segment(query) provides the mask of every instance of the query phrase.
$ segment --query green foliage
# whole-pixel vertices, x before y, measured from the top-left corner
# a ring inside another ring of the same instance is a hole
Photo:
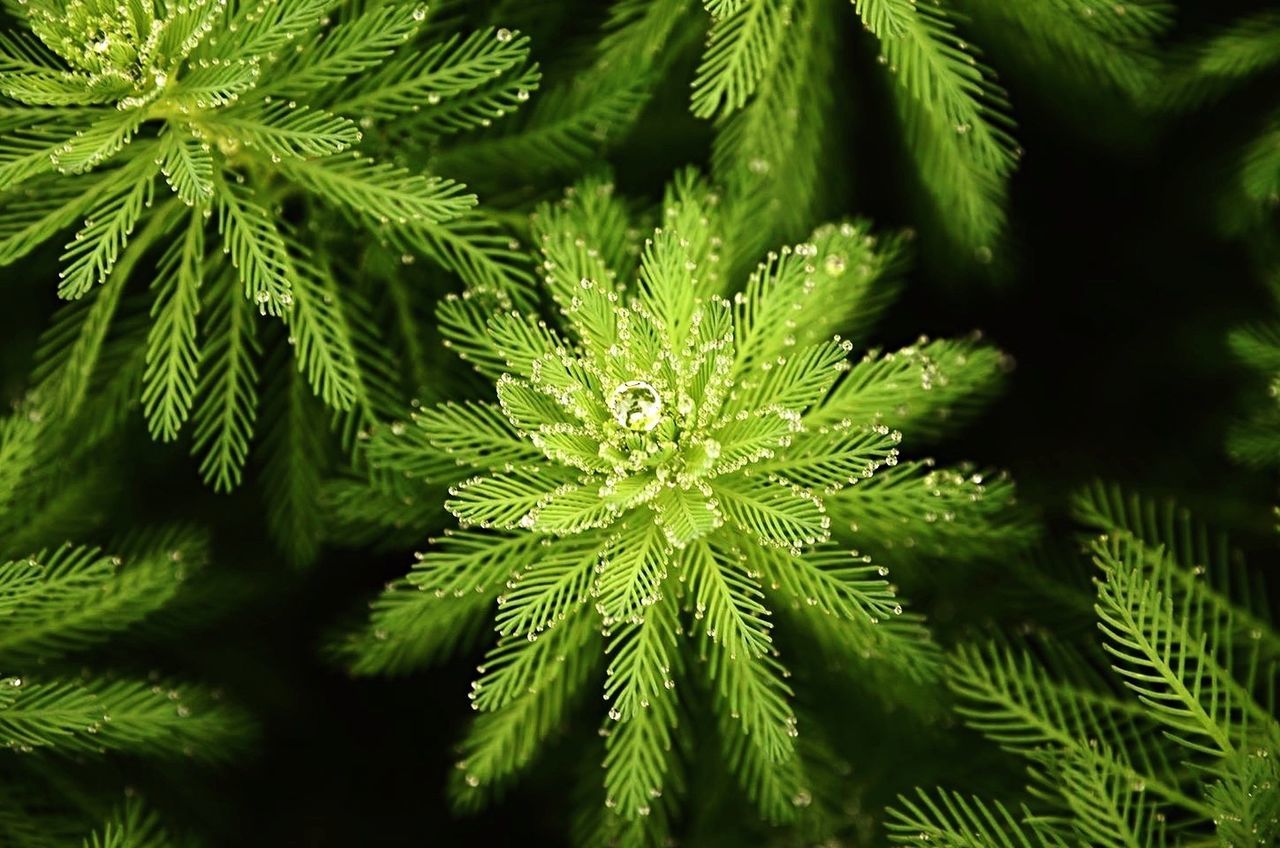
[[[1280,17],[1272,10],[1265,10],[1241,19],[1205,39],[1183,45],[1177,54],[1172,71],[1154,99],[1157,104],[1171,111],[1186,111],[1204,107],[1222,99],[1274,68],[1280,61]],[[1280,160],[1276,153],[1276,130],[1280,115],[1280,104],[1268,100],[1270,112],[1247,129],[1254,138],[1232,155],[1232,175],[1222,188],[1231,205],[1240,208],[1225,216],[1232,228],[1239,229],[1243,219],[1246,231],[1274,231],[1270,213],[1280,198]],[[1258,252],[1265,257],[1266,248]]]
[[[395,134],[406,133],[421,141],[480,126],[520,105],[540,80],[525,38],[501,28],[460,35],[433,31],[424,6],[392,2],[350,3],[333,0],[199,0],[187,4],[147,0],[123,14],[96,3],[39,1],[13,6],[22,26],[0,38],[0,262],[11,263],[84,221],[65,247],[59,295],[85,305],[64,312],[44,348],[40,393],[48,413],[70,416],[80,411],[88,381],[105,366],[103,344],[128,297],[126,285],[157,254],[152,288],[155,293],[139,391],[143,415],[154,438],[175,440],[190,418],[204,479],[221,491],[239,483],[254,430],[263,348],[252,312],[282,319],[289,332],[265,340],[294,346],[296,367],[320,401],[338,413],[373,407],[364,367],[354,350],[359,307],[343,294],[344,273],[310,225],[295,229],[287,221],[335,214],[404,254],[428,256],[474,284],[510,285],[515,278],[486,218],[473,211],[477,198],[457,182],[393,161]],[[296,554],[298,536],[284,541]]]
[[[990,394],[1002,374],[997,354],[977,341],[926,343],[851,367],[852,342],[832,334],[848,326],[868,330],[864,304],[881,305],[902,245],[853,222],[820,227],[807,242],[769,254],[736,294],[724,269],[735,267],[715,194],[692,174],[683,174],[666,191],[660,225],[633,251],[628,211],[605,181],[590,179],[536,212],[531,225],[541,250],[545,292],[558,309],[548,320],[483,290],[445,298],[440,307],[441,331],[450,347],[496,384],[496,400],[440,403],[373,434],[366,455],[378,470],[450,485],[446,507],[464,528],[440,540],[374,604],[371,622],[338,649],[358,673],[399,672],[432,660],[471,637],[493,607],[497,642],[485,658],[470,696],[482,715],[464,742],[455,794],[467,808],[525,766],[600,665],[605,666],[605,804],[625,823],[648,818],[678,772],[681,691],[702,681],[722,722],[726,763],[768,820],[789,821],[802,814],[809,793],[796,752],[797,718],[773,631],[773,610],[791,604],[848,659],[889,663],[916,680],[934,679],[938,656],[919,615],[905,612],[881,565],[848,546],[857,540],[888,545],[912,532],[940,547],[969,538],[1012,543],[1025,537],[1024,525],[1006,514],[1010,492],[973,474],[899,462],[897,420],[928,437],[951,409],[962,412]]]
[[[573,761],[589,761],[572,829],[581,845],[874,844],[884,798],[918,777],[904,735],[935,761],[950,698],[959,721],[993,742],[972,769],[1012,753],[1029,763],[1026,793],[991,802],[945,790],[903,796],[887,827],[893,842],[976,846],[1268,845],[1280,840],[1274,683],[1280,635],[1231,544],[1173,508],[1097,486],[1075,499],[1077,517],[1095,531],[1096,595],[1015,561],[1036,534],[1002,471],[922,455],[980,415],[1003,388],[1011,360],[977,334],[882,348],[875,329],[898,295],[916,233],[933,270],[964,276],[1011,253],[1011,186],[1023,152],[1015,118],[1100,127],[1107,107],[1135,116],[1204,105],[1270,73],[1280,58],[1280,18],[1269,10],[1162,57],[1174,10],[1165,0],[621,0],[586,2],[332,0],[0,0],[0,264],[62,302],[38,338],[30,380],[4,374],[15,412],[0,420],[0,742],[0,845],[181,845],[144,806],[89,768],[222,761],[243,750],[249,722],[216,691],[158,671],[134,646],[156,636],[178,657],[192,610],[213,604],[206,533],[185,527],[129,534],[132,511],[178,512],[187,493],[158,443],[185,442],[201,479],[220,496],[253,479],[255,500],[210,508],[220,547],[254,549],[259,529],[288,563],[311,564],[328,544],[369,552],[423,552],[328,649],[355,675],[404,675],[467,651],[482,657],[447,794],[459,812],[496,802],[563,737]],[[1280,192],[1280,111],[1251,126],[1228,186],[1260,233]],[[1232,452],[1254,465],[1278,464],[1280,415],[1272,396],[1232,432]],[[1027,638],[952,642],[999,623],[1010,575],[1050,592],[1054,609],[1019,607]],[[1265,322],[1233,334],[1230,347],[1280,395],[1280,332]],[[887,235],[860,218],[830,220],[853,199],[914,227]],[[155,477],[181,495],[120,505],[120,492]],[[1072,642],[1082,622],[1101,633],[1100,651]],[[662,192],[658,175],[699,160],[710,178],[682,170]],[[890,732],[853,727],[883,709]],[[19,332],[5,362],[29,358]],[[442,345],[472,368],[439,362]]]
[[[853,10],[877,46],[876,60],[885,69],[907,150],[941,231],[978,262],[991,262],[1005,229],[1008,183],[1021,152],[1013,138],[1007,96],[964,31],[971,24],[981,38],[1015,43],[1014,56],[1034,50],[1040,61],[1028,63],[1037,71],[1066,59],[1084,74],[1135,97],[1148,92],[1158,71],[1153,40],[1172,23],[1166,3],[1069,3],[1047,0],[1009,4],[983,0],[922,4],[897,0],[853,0]],[[717,172],[742,220],[733,233],[749,239],[764,224],[766,237],[793,237],[822,207],[821,186],[842,163],[823,144],[842,105],[833,95],[833,59],[841,31],[851,29],[847,5],[826,0],[706,2],[712,25],[692,88],[692,112],[699,117],[717,118]],[[760,205],[767,204],[768,215],[762,222]]]
[[[83,841],[84,848],[165,848],[176,843],[164,829],[158,817],[152,812],[146,809],[133,796],[128,798],[109,816],[102,826]]]
[[[1099,572],[1095,608],[1103,653],[1079,654],[1069,647],[1042,640],[1023,649],[1007,644],[961,646],[949,659],[948,683],[960,699],[959,713],[970,726],[1029,761],[1035,807],[1014,816],[1003,807],[941,791],[903,799],[892,813],[891,834],[896,843],[1143,846],[1168,845],[1271,845],[1280,837],[1280,765],[1280,724],[1274,712],[1277,632],[1264,615],[1265,597],[1251,597],[1227,570],[1237,565],[1224,557],[1229,544],[1172,506],[1128,496],[1102,485],[1079,494],[1076,510],[1086,523],[1105,532],[1089,548]],[[1110,665],[1111,676],[1096,670],[1099,664]]]
[[[183,592],[184,584],[206,567],[208,544],[203,534],[181,527],[140,534],[118,545],[118,556],[93,546],[62,543],[43,549],[24,548],[30,538],[58,529],[63,478],[48,469],[49,450],[57,451],[58,434],[33,411],[22,410],[0,423],[0,456],[5,457],[0,485],[0,528],[28,525],[25,532],[3,532],[0,559],[0,743],[6,750],[5,772],[33,770],[52,785],[75,778],[74,757],[96,757],[116,752],[165,759],[225,760],[243,747],[249,732],[247,718],[212,689],[166,679],[157,672],[145,679],[126,669],[114,672],[84,658],[106,656],[111,639],[153,620]],[[20,832],[45,816],[49,833],[59,832],[61,816],[92,814],[92,807],[76,810],[76,802],[41,800],[42,813],[24,809],[23,793],[8,794],[0,808],[0,834],[17,846],[45,844]],[[84,842],[95,845],[162,844],[142,839],[141,830],[155,831],[131,801],[126,815]],[[62,450],[63,461],[69,470],[75,452]],[[125,834],[141,828],[136,839]],[[9,829],[9,818],[21,823]]]

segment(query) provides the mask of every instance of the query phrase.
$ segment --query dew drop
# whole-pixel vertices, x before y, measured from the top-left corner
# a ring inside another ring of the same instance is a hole
[[[610,397],[608,403],[616,421],[622,426],[633,431],[642,432],[652,431],[660,423],[663,407],[662,399],[654,387],[645,381],[627,381],[616,387]]]

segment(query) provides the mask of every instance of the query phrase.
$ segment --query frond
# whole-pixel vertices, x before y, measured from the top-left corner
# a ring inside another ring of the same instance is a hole
[[[990,555],[995,544],[1016,548],[1032,541],[1037,532],[1028,515],[1015,508],[1014,488],[1007,475],[980,471],[968,466],[937,469],[930,460],[889,466],[825,499],[833,535],[879,554],[889,555],[900,561],[918,555],[945,555],[951,558]]]
[[[369,625],[347,636],[335,649],[355,674],[404,673],[439,659],[480,632],[482,621],[511,574],[526,558],[536,556],[543,541],[531,534],[500,536],[468,532],[447,533],[430,552],[421,555],[407,578],[397,581],[372,603]]]
[[[256,417],[259,346],[251,307],[238,292],[232,269],[228,268],[206,288],[205,319],[203,333],[206,340],[194,414],[193,454],[200,457],[200,474],[217,491],[229,491],[240,483]]]
[[[748,726],[734,719],[723,711],[717,711],[717,720],[725,764],[732,771],[743,790],[765,819],[774,824],[789,823],[798,818],[812,798],[800,753],[794,750],[780,758],[770,757],[757,736],[747,731]],[[788,736],[787,743],[795,742]]]
[[[1265,468],[1273,467],[1280,464],[1280,412],[1269,412],[1250,420],[1234,424],[1228,433],[1227,444],[1232,457],[1244,464]]]
[[[327,87],[345,83],[381,66],[399,48],[420,29],[424,15],[419,8],[406,4],[371,8],[335,25],[322,35],[318,44],[285,60],[274,68],[271,78],[263,88],[281,97],[295,97],[323,92]]]
[[[620,303],[618,269],[627,267],[632,262],[620,255],[629,222],[625,208],[613,198],[613,184],[591,180],[577,184],[559,203],[541,205],[531,218],[533,240],[543,258],[544,283],[558,306],[567,330],[591,354],[599,359],[616,339],[618,318],[615,309]]]
[[[368,455],[376,466],[417,476],[428,476],[417,472],[419,462],[432,469],[438,460],[464,468],[497,469],[509,464],[524,464],[543,460],[542,454],[516,431],[498,404],[471,401],[460,403],[449,402],[421,409],[413,414],[410,425],[394,425],[376,434],[369,444]],[[411,428],[419,456],[405,457],[403,438]]]
[[[782,40],[774,66],[760,81],[755,94],[744,107],[719,125],[712,145],[712,170],[717,183],[725,187],[727,239],[733,249],[735,269],[763,254],[772,245],[799,239],[807,227],[824,213],[832,174],[832,122],[836,92],[829,82],[835,74],[839,33],[826,16],[832,5],[824,0],[801,0],[792,4],[790,31]],[[846,282],[839,304],[854,300],[851,283]],[[862,304],[854,314],[861,318],[871,304]],[[850,261],[848,267],[858,267],[857,261]]]
[[[607,626],[644,615],[644,611],[662,597],[661,585],[667,576],[669,561],[672,555],[671,547],[661,529],[644,510],[622,524],[609,538],[607,547],[601,552],[601,569],[592,588],[597,599],[597,608]]]
[[[715,16],[707,38],[706,49],[694,80],[691,107],[694,115],[705,118],[729,115],[742,107],[775,62],[782,41],[789,36],[790,6],[780,0],[746,0],[720,16]]]
[[[281,172],[372,230],[387,226],[404,230],[408,238],[418,226],[437,224],[456,218],[475,205],[476,196],[463,193],[464,187],[454,181],[412,173],[406,169],[362,157],[358,154],[333,160],[304,159],[281,164]]]
[[[0,572],[5,587],[6,626],[0,637],[0,656],[11,664],[85,649],[130,626],[165,604],[174,595],[184,571],[167,551],[152,551],[123,567],[121,558],[105,555],[93,548],[67,546],[51,552],[34,554],[27,559],[6,564]]]
[[[842,657],[853,656],[884,661],[898,667],[913,680],[930,681],[937,679],[941,657],[920,617],[904,611],[902,602],[886,578],[889,569],[872,564],[869,557],[828,545],[801,556],[789,555],[782,551],[747,552],[748,560],[760,571],[771,594],[792,609],[804,611],[807,620],[802,624],[811,628]]]
[[[152,322],[147,338],[146,369],[143,375],[142,406],[152,438],[169,441],[176,438],[194,403],[200,352],[196,336],[204,260],[204,222],[201,213],[193,212],[180,237],[174,240],[159,262],[152,286],[157,293],[151,311]]]
[[[1185,49],[1177,73],[1171,75],[1162,93],[1164,105],[1183,108],[1196,106],[1220,94],[1235,85],[1280,63],[1280,15],[1273,10],[1264,10],[1234,23],[1208,40]]]
[[[215,207],[217,211],[219,234],[222,238],[223,248],[238,271],[246,297],[257,306],[262,314],[281,315],[292,301],[290,276],[290,262],[284,240],[270,213],[259,204],[250,188],[219,176],[215,183]]]
[[[51,153],[75,132],[76,126],[70,123],[58,123],[48,124],[42,123],[35,126],[18,126],[11,129],[7,128],[0,142],[0,191],[9,191],[32,178],[52,170]]]
[[[99,111],[102,116],[50,153],[50,160],[55,170],[65,174],[83,173],[110,159],[130,142],[141,126],[146,115],[142,109],[134,109]],[[141,153],[140,158],[146,158],[146,153]]]
[[[580,486],[572,481],[566,470],[562,466],[545,465],[517,468],[510,472],[499,472],[476,476],[450,487],[445,506],[459,521],[462,526],[504,529],[527,528],[533,525],[537,510],[557,497],[579,490]]]
[[[605,729],[606,753],[604,761],[606,804],[625,820],[648,816],[656,799],[662,795],[666,776],[672,766],[674,733],[677,720],[676,698],[673,690],[678,659],[676,604],[674,593],[666,593],[646,608],[642,616],[618,626],[605,649],[610,659],[603,693],[611,705]]]
[[[530,763],[546,743],[565,723],[566,714],[596,668],[600,651],[598,631],[589,615],[579,612],[561,626],[539,637],[536,649],[547,656],[528,686],[500,709],[477,716],[459,746],[458,768],[449,785],[455,807],[473,810]]]
[[[565,619],[557,622],[556,626],[528,634],[521,633],[501,637],[487,653],[479,669],[480,677],[474,682],[470,698],[475,709],[485,712],[500,711],[529,694],[543,688],[543,681],[559,674],[557,667],[566,662],[568,653],[578,653],[585,645],[594,643],[592,636],[599,633],[598,623],[580,601],[571,606]]]
[[[1024,3],[1006,4],[984,0],[967,0],[965,6],[978,30],[994,44],[997,39],[1008,41],[1009,50],[1026,59],[1027,71],[1060,74],[1087,85],[1113,87],[1133,99],[1149,97],[1159,81],[1162,69],[1157,39],[1173,27],[1174,6],[1161,0],[1142,0],[1120,6],[1101,0],[1074,2],[1067,0],[1034,0]]]
[[[1243,682],[1233,677],[1232,628],[1216,611],[1190,594],[1177,601],[1162,588],[1160,577],[1167,564],[1157,566],[1154,579],[1148,579],[1141,546],[1123,537],[1094,544],[1094,557],[1106,578],[1098,583],[1098,613],[1106,650],[1114,658],[1114,668],[1150,709],[1152,716],[1164,724],[1171,738],[1195,752],[1221,758],[1248,748],[1255,737],[1280,742],[1280,722],[1252,698],[1252,674]]]
[[[494,315],[487,320],[487,331],[494,347],[499,350],[509,371],[513,374],[531,379],[536,368],[541,367],[545,361],[557,356],[559,350],[566,349],[563,341],[555,331],[540,321],[517,311],[512,310]]]
[[[77,299],[90,291],[95,285],[105,282],[144,211],[152,203],[154,182],[150,179],[140,179],[117,194],[109,195],[90,209],[85,225],[67,245],[62,257],[65,267],[60,273],[59,295],[67,299]]]
[[[533,117],[518,129],[505,133],[470,139],[442,151],[432,159],[432,166],[448,173],[462,174],[473,180],[493,180],[496,169],[515,165],[534,174],[567,173],[595,157],[608,139],[610,130],[625,126],[634,118],[643,102],[642,94],[630,86],[605,91],[599,96],[583,102],[567,103],[555,110],[554,92],[542,95]],[[517,102],[525,99],[535,80],[523,80],[523,86],[516,91]]]
[[[1239,360],[1260,372],[1269,374],[1280,373],[1280,327],[1272,323],[1260,323],[1233,331],[1227,339],[1232,351]]]
[[[169,835],[165,831],[157,814],[145,806],[134,795],[128,795],[124,802],[111,811],[105,822],[83,841],[83,848],[169,848],[173,844]]]
[[[575,544],[572,539],[556,541],[543,555],[514,572],[503,593],[498,596],[495,628],[503,637],[529,638],[553,628],[574,614],[574,610],[589,599],[595,575],[595,567],[600,560],[600,546],[596,544]]]
[[[1158,848],[1166,844],[1159,809],[1140,789],[1144,785],[1133,780],[1127,769],[1120,765],[1111,753],[1101,747],[1096,751],[1085,748],[1076,748],[1065,754],[1051,758],[1050,770],[1054,784],[1071,812],[1071,826],[1086,844],[1100,848]]]
[[[1246,196],[1261,205],[1268,206],[1275,203],[1280,196],[1280,115],[1273,115],[1264,132],[1251,142],[1245,151],[1241,168],[1240,180]]]
[[[69,227],[88,210],[97,196],[118,191],[132,181],[132,169],[126,168],[102,171],[74,177],[41,177],[6,193],[0,211],[0,264],[7,265],[26,255],[47,240]]]
[[[744,568],[736,552],[721,550],[703,540],[688,547],[683,558],[683,567],[689,582],[689,596],[694,605],[694,619],[705,624],[705,634],[725,652],[730,662],[761,657],[772,650],[771,623],[768,609],[762,603],[764,595],[759,585]]]
[[[702,649],[700,655],[718,700],[718,711],[731,717],[723,731],[729,733],[737,732],[746,736],[748,744],[758,748],[762,757],[770,763],[784,763],[795,755],[794,739],[797,734],[797,721],[790,703],[792,692],[785,680],[789,673],[772,654],[753,655],[732,653],[727,645],[717,640],[708,628],[699,640]]]
[[[882,62],[897,79],[894,90],[908,145],[914,156],[925,188],[943,218],[942,223],[958,242],[975,251],[976,258],[987,260],[1004,226],[1004,203],[1008,180],[1017,160],[1016,145],[1008,131],[1007,102],[1004,92],[993,80],[991,71],[979,63],[971,48],[957,36],[951,16],[941,5],[909,4],[894,0],[857,0],[855,7],[879,42]],[[892,15],[882,8],[892,4]],[[877,32],[876,24],[890,27]]]
[[[66,106],[90,103],[107,103],[117,99],[128,91],[128,84],[117,78],[110,77],[104,78],[96,89],[84,75],[63,71],[54,71],[39,68],[31,71],[6,74],[0,94],[27,104],[41,106]]]
[[[899,430],[911,444],[934,440],[969,421],[997,396],[1005,381],[1008,359],[997,349],[984,343],[976,336],[962,340],[922,338],[915,344],[886,354],[874,349],[853,366],[829,395],[806,415],[805,424],[811,426],[831,425],[844,419],[872,422]]]
[[[224,61],[217,64],[198,64],[189,68],[173,88],[171,98],[174,104],[181,110],[200,112],[208,109],[232,105],[256,86],[261,78],[262,65],[256,57],[250,57]],[[227,138],[223,146],[228,150],[239,151],[239,141]]]
[[[1206,800],[1212,811],[1211,817],[1222,845],[1262,848],[1280,839],[1280,794],[1274,790],[1280,783],[1280,765],[1276,749],[1260,748],[1252,751],[1240,752],[1210,772],[1218,779],[1206,787]]]
[[[188,57],[202,42],[212,27],[212,23],[225,12],[225,7],[214,0],[193,0],[189,3],[167,7],[162,22],[162,29],[156,48],[157,55],[167,58],[171,62],[175,63]]]
[[[999,802],[989,802],[946,790],[937,790],[932,794],[918,789],[915,797],[899,795],[898,806],[888,809],[889,820],[886,824],[892,843],[906,845],[942,845],[948,848],[986,848],[997,845],[1007,848],[1065,848],[1066,843],[1038,828],[1023,823]]]
[[[561,84],[539,92],[525,120],[505,126],[508,131],[469,141],[447,150],[432,162],[435,166],[466,175],[472,182],[495,177],[490,169],[499,164],[504,172],[530,176],[573,172],[590,161],[633,124],[678,51],[667,48],[668,42],[696,34],[693,27],[680,34],[679,21],[692,13],[690,0],[620,0],[611,4],[605,24],[591,49],[594,61]]]
[[[790,436],[788,448],[782,455],[755,463],[752,470],[779,475],[785,481],[825,494],[831,494],[868,478],[883,466],[896,464],[901,434],[882,425],[870,427],[854,427],[846,423],[801,432]]]
[[[781,482],[740,474],[716,479],[711,484],[725,517],[742,531],[763,544],[791,549],[823,542],[830,536],[830,520],[826,514],[823,502],[803,488]]]
[[[259,57],[282,49],[295,39],[317,28],[325,16],[332,13],[339,0],[295,0],[295,2],[279,2],[262,5],[250,2],[240,3],[230,14],[221,38],[204,40],[193,54],[193,58],[225,61],[243,57]]]
[[[417,544],[421,538],[421,528],[428,526],[439,517],[440,509],[436,492],[414,481],[401,478],[376,476],[371,480],[351,475],[325,480],[318,495],[326,542],[343,547],[366,547],[379,551],[402,550]]]
[[[856,339],[864,335],[896,292],[894,273],[902,257],[902,243],[897,237],[876,237],[865,222],[847,222],[822,226],[813,232],[809,241],[767,256],[750,276],[743,298],[736,298],[735,327],[741,357],[754,362],[770,362],[781,355],[790,355],[796,346],[828,341],[836,333]]]
[[[740,376],[737,404],[746,409],[778,408],[797,411],[809,408],[825,397],[838,378],[847,368],[848,343],[834,339],[793,349],[771,362],[758,363],[757,367]]]
[[[468,287],[520,302],[526,298],[530,276],[527,260],[518,250],[519,244],[492,218],[482,212],[474,210],[457,218],[438,224],[423,223],[410,234],[402,237],[394,230],[387,234],[390,243],[409,253],[420,252],[458,276]]]
[[[161,171],[171,188],[186,205],[191,206],[208,204],[213,198],[214,184],[213,172],[214,164],[212,153],[191,135],[170,130],[161,136],[160,147],[162,158]]]
[[[20,495],[29,474],[35,466],[40,452],[42,434],[44,430],[42,418],[38,412],[21,409],[0,419],[0,517],[4,517]]]
[[[289,260],[291,305],[284,317],[298,372],[303,375],[317,397],[334,410],[350,410],[362,392],[357,357],[337,287],[329,268],[302,246],[295,244],[292,254],[285,256]]]
[[[1065,757],[1081,768],[1114,772],[1130,785],[1140,785],[1153,795],[1198,813],[1204,809],[1196,799],[1188,796],[1175,775],[1174,758],[1159,743],[1151,741],[1155,724],[1140,704],[1120,697],[1099,682],[1081,680],[1079,661],[1069,662],[1069,655],[1057,650],[1059,669],[1073,668],[1077,673],[1057,677],[1027,652],[1018,652],[997,642],[983,646],[963,645],[948,658],[947,685],[962,700],[956,711],[967,724],[1007,749],[1037,761],[1047,753],[1052,757]],[[1048,790],[1056,792],[1061,788],[1051,775]]]
[[[326,423],[323,410],[316,405],[302,376],[277,355],[266,370],[271,376],[263,398],[264,419],[269,422],[261,446],[263,461],[262,481],[267,526],[286,557],[295,565],[309,565],[318,554],[320,541],[324,530],[319,500],[322,478],[326,465]]]
[[[1274,625],[1265,590],[1258,576],[1245,573],[1243,558],[1225,533],[1215,532],[1172,501],[1145,498],[1099,482],[1076,493],[1072,501],[1075,519],[1104,534],[1131,536],[1144,550],[1134,552],[1172,599],[1205,606],[1207,612],[1232,629],[1234,642],[1246,651],[1259,650],[1262,662],[1280,657],[1280,635]]]
[[[529,42],[527,37],[492,29],[472,33],[465,37],[456,34],[420,52],[408,52],[352,82],[328,107],[334,112],[372,118],[376,120],[402,118],[411,121],[414,131],[437,132],[477,125],[481,119],[491,118],[496,104],[487,104],[489,109],[478,109],[474,92],[517,71],[528,62]],[[514,109],[520,102],[515,89],[508,93],[507,109]],[[522,79],[525,86],[533,87],[537,80],[535,76]],[[467,116],[468,105],[478,114]]]
[[[211,760],[224,760],[247,740],[247,724],[240,712],[220,703],[212,693],[198,687],[105,678],[85,678],[64,680],[33,678],[7,678],[0,693],[0,744],[17,749],[51,748],[64,752],[100,752],[103,748],[171,757],[199,757]]]
[[[34,393],[43,414],[71,418],[81,411],[102,358],[105,344],[130,273],[149,245],[172,224],[161,214],[153,215],[134,240],[134,247],[123,256],[114,272],[94,296],[65,306],[56,314],[50,328],[43,334],[38,347],[33,375]]]

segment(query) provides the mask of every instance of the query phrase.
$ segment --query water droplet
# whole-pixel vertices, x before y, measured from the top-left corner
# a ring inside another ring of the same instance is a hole
[[[608,404],[617,422],[625,428],[639,432],[650,432],[660,423],[663,407],[662,399],[654,387],[645,381],[627,381],[615,388],[609,399]]]

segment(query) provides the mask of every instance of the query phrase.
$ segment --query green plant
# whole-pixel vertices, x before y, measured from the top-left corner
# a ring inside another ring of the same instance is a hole
[[[1274,68],[1280,61],[1280,16],[1273,10],[1263,10],[1234,22],[1208,38],[1185,45],[1178,52],[1167,80],[1157,92],[1157,103],[1171,110],[1182,111],[1203,108],[1223,98]],[[1273,111],[1262,120],[1262,126],[1250,128],[1253,137],[1235,157],[1231,165],[1232,177],[1223,188],[1235,207],[1224,217],[1238,227],[1243,223],[1255,226],[1280,199],[1280,108],[1272,102],[1266,107]]]
[[[0,35],[0,264],[11,263],[83,220],[63,252],[59,295],[74,302],[58,314],[43,346],[36,389],[45,415],[67,419],[80,413],[94,373],[105,367],[104,348],[134,307],[125,286],[154,257],[148,324],[121,339],[122,405],[140,403],[153,438],[173,441],[190,418],[202,476],[219,491],[240,482],[256,425],[260,382],[272,411],[305,408],[308,391],[333,412],[347,448],[354,431],[375,421],[385,371],[366,293],[345,284],[360,268],[327,231],[353,229],[370,233],[398,254],[427,256],[475,284],[500,285],[517,273],[504,264],[510,252],[496,225],[472,211],[476,197],[455,181],[364,152],[388,153],[400,134],[447,147],[450,135],[488,123],[521,105],[540,78],[524,37],[505,29],[423,38],[427,7],[397,2],[350,3],[339,0],[147,0],[124,10],[93,0],[22,0],[6,8],[26,26]],[[324,454],[315,437],[280,426],[284,413],[270,417],[268,485],[287,494],[297,476]],[[286,496],[272,497],[286,549],[300,560],[312,556]],[[262,323],[253,312],[280,319],[282,330]]]
[[[401,672],[446,653],[477,629],[494,606],[497,637],[470,695],[481,715],[464,741],[455,791],[459,804],[471,806],[529,762],[604,662],[605,805],[617,813],[603,822],[630,840],[667,822],[677,757],[678,691],[702,674],[713,695],[726,765],[768,820],[793,820],[812,797],[794,742],[798,731],[785,670],[772,634],[772,611],[790,605],[825,644],[849,660],[887,662],[915,680],[933,676],[938,656],[920,616],[905,612],[884,567],[856,548],[882,549],[889,544],[960,554],[1025,537],[1004,476],[898,461],[901,434],[938,432],[980,405],[1001,382],[1001,354],[976,340],[927,342],[849,362],[854,343],[836,330],[861,338],[890,294],[902,244],[851,222],[820,227],[807,242],[770,254],[736,293],[722,270],[735,265],[714,192],[688,172],[669,186],[653,236],[633,245],[627,208],[605,180],[587,180],[535,213],[532,224],[554,320],[480,290],[445,298],[438,311],[448,346],[496,385],[496,399],[437,404],[372,434],[366,453],[375,469],[450,484],[446,508],[460,521],[375,603],[371,623],[339,648],[356,673]]]
[[[900,844],[1157,846],[1176,845],[1266,846],[1280,838],[1280,729],[1275,710],[1275,673],[1280,657],[1280,635],[1270,623],[1266,595],[1252,593],[1241,562],[1225,537],[1211,532],[1174,506],[1125,496],[1120,490],[1099,486],[1080,494],[1075,505],[1081,519],[1104,534],[1089,547],[1098,570],[1096,612],[1103,654],[1079,653],[1043,635],[1023,650],[1004,642],[960,647],[949,659],[948,682],[961,701],[958,712],[970,726],[1030,761],[1032,805],[1015,814],[1007,807],[943,790],[902,798],[889,826],[893,839]],[[1110,665],[1113,676],[1098,673],[1100,661]]]
[[[1161,0],[1134,2],[1039,0],[1011,3],[982,0],[919,3],[894,0],[616,0],[583,50],[587,60],[567,63],[526,118],[478,145],[462,149],[450,163],[469,178],[507,184],[537,173],[570,171],[602,146],[622,141],[677,69],[696,61],[685,108],[713,128],[712,172],[732,209],[725,217],[725,229],[745,247],[742,270],[771,244],[800,238],[814,220],[830,213],[836,193],[864,162],[850,153],[843,114],[863,111],[871,102],[848,77],[860,69],[845,59],[862,53],[868,78],[884,76],[896,123],[887,134],[898,135],[915,176],[896,185],[921,188],[924,200],[915,217],[959,247],[949,255],[988,264],[998,254],[1006,227],[1009,181],[1020,157],[1008,97],[978,44],[992,45],[1054,104],[1065,94],[1082,94],[1092,106],[1118,99],[1128,109],[1149,96],[1162,71],[1155,42],[1172,24],[1172,5]],[[544,7],[528,15],[531,28],[539,16],[555,20],[555,12]],[[704,44],[697,56],[699,29],[689,21],[706,24]]]
[[[107,552],[95,545],[48,541],[69,523],[82,524],[84,503],[67,490],[67,479],[46,464],[57,436],[35,411],[25,409],[0,421],[0,676],[0,744],[4,749],[3,800],[0,804],[0,843],[21,847],[63,845],[80,837],[114,800],[103,798],[96,783],[83,779],[87,760],[122,754],[163,760],[188,759],[223,761],[242,748],[251,730],[246,717],[213,689],[103,664],[113,639],[149,626],[170,637],[181,630],[182,617],[163,617],[185,590],[185,583],[207,565],[207,538],[189,528],[173,527],[118,540]],[[121,816],[134,824],[108,824],[104,842],[86,840],[85,845],[155,844],[111,841],[131,828],[157,832],[158,825],[130,800]],[[81,489],[92,497],[102,493],[82,478]]]

